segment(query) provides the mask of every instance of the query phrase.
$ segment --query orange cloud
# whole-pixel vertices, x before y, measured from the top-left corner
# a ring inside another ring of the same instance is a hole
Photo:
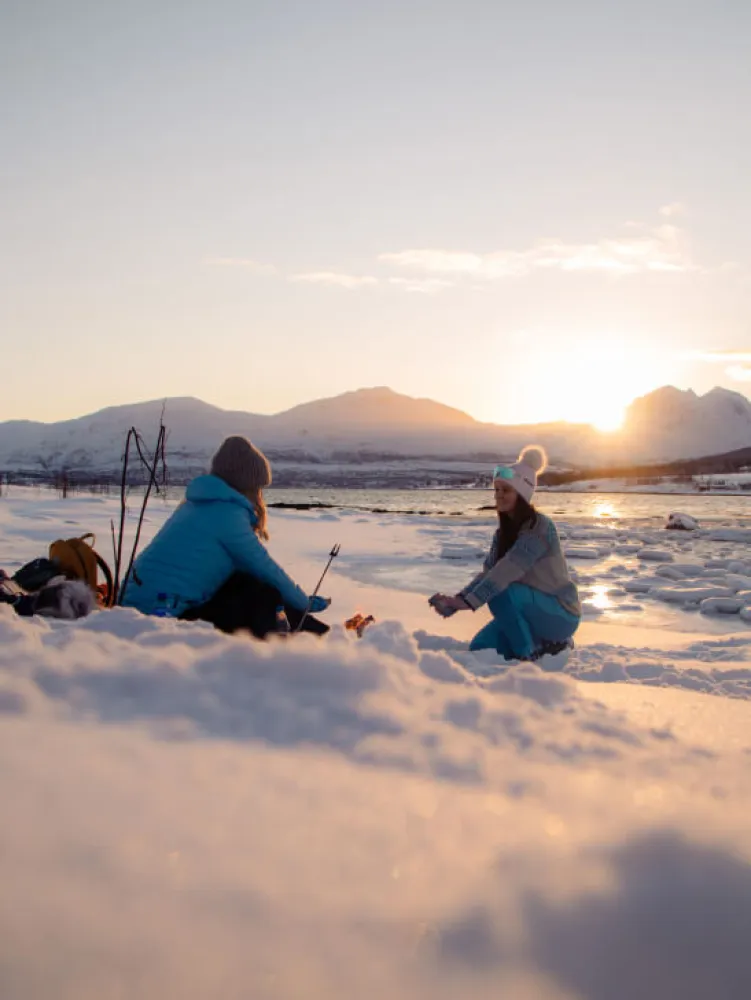
[[[427,275],[461,276],[490,281],[527,275],[537,270],[556,269],[566,272],[598,272],[619,275],[654,272],[684,272],[699,269],[692,259],[685,231],[670,223],[662,223],[650,229],[631,223],[626,234],[586,243],[570,243],[558,238],[541,239],[525,250],[502,250],[484,254],[471,252],[432,248],[410,249],[379,255],[379,261],[387,265]],[[675,214],[676,206],[666,206],[663,214]]]

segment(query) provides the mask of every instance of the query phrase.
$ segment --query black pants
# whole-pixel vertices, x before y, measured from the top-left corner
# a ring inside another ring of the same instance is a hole
[[[285,605],[277,589],[247,574],[234,573],[209,601],[184,613],[181,618],[192,621],[199,620],[207,621],[223,632],[230,633],[243,630],[249,631],[258,638],[265,638],[267,634],[276,630],[276,609],[283,604],[292,631],[296,629],[304,613]],[[329,631],[329,626],[307,613],[300,631],[323,635]]]

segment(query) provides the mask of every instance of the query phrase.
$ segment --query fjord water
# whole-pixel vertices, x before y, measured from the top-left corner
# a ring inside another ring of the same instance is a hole
[[[751,526],[751,496],[724,495],[599,493],[588,493],[539,492],[534,503],[545,514],[569,523],[616,522],[622,525],[637,524],[654,527],[663,523],[671,511],[677,510],[692,515],[702,525]],[[482,510],[493,504],[492,491],[473,489],[427,490],[327,489],[270,489],[266,495],[270,503],[300,504],[319,503],[337,508],[384,512],[417,513],[493,517],[493,510]]]

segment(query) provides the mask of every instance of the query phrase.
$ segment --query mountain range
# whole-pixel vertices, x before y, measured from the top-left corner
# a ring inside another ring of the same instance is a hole
[[[140,428],[147,441],[155,436],[163,406],[169,435],[168,446],[170,468],[194,471],[204,467],[221,439],[232,432],[247,435],[275,459],[291,462],[354,462],[406,458],[465,461],[512,458],[522,445],[532,442],[544,445],[556,463],[589,467],[603,462],[668,461],[727,452],[751,445],[751,403],[742,394],[718,387],[703,395],[667,386],[634,401],[629,408],[622,430],[605,434],[588,425],[560,423],[506,426],[480,422],[462,411],[428,399],[417,399],[377,386],[299,405],[273,416],[225,410],[193,398],[176,398],[106,408],[90,415],[55,423],[16,420],[0,423],[0,471],[52,472],[63,469],[89,473],[119,469],[125,436],[130,425]]]

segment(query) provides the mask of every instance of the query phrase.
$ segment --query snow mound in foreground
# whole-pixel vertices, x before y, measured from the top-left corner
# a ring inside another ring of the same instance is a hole
[[[339,628],[324,642],[308,635],[263,643],[246,638],[227,638],[206,626],[144,617],[128,608],[97,613],[77,625],[18,619],[0,607],[0,702],[12,714],[146,726],[154,736],[186,740],[212,738],[262,742],[281,747],[316,747],[345,754],[353,760],[472,783],[502,784],[505,776],[495,770],[495,759],[502,748],[523,748],[526,757],[543,760],[617,757],[624,740],[630,747],[641,741],[609,719],[606,734],[591,723],[603,713],[593,702],[577,697],[574,681],[562,675],[552,675],[531,664],[512,665],[498,674],[499,657],[487,651],[495,666],[489,679],[467,671],[461,659],[475,660],[472,654],[424,648],[397,621],[374,625],[359,642]]]
[[[0,830],[0,953],[4,1000],[89,1000],[110,994],[144,1000],[222,998],[451,1000],[458,996],[528,1000],[662,1000],[673,996],[745,999],[751,992],[751,957],[746,942],[751,913],[748,756],[742,741],[709,749],[669,729],[607,708],[568,677],[521,664],[489,678],[476,677],[459,661],[466,651],[415,637],[395,622],[378,623],[360,642],[338,629],[325,642],[306,636],[264,644],[219,635],[207,627],[145,618],[124,610],[95,614],[78,624],[22,620],[0,606],[0,793],[6,806]],[[746,704],[703,699],[724,709],[721,734]],[[681,693],[649,691],[673,699],[661,716],[681,719]]]

